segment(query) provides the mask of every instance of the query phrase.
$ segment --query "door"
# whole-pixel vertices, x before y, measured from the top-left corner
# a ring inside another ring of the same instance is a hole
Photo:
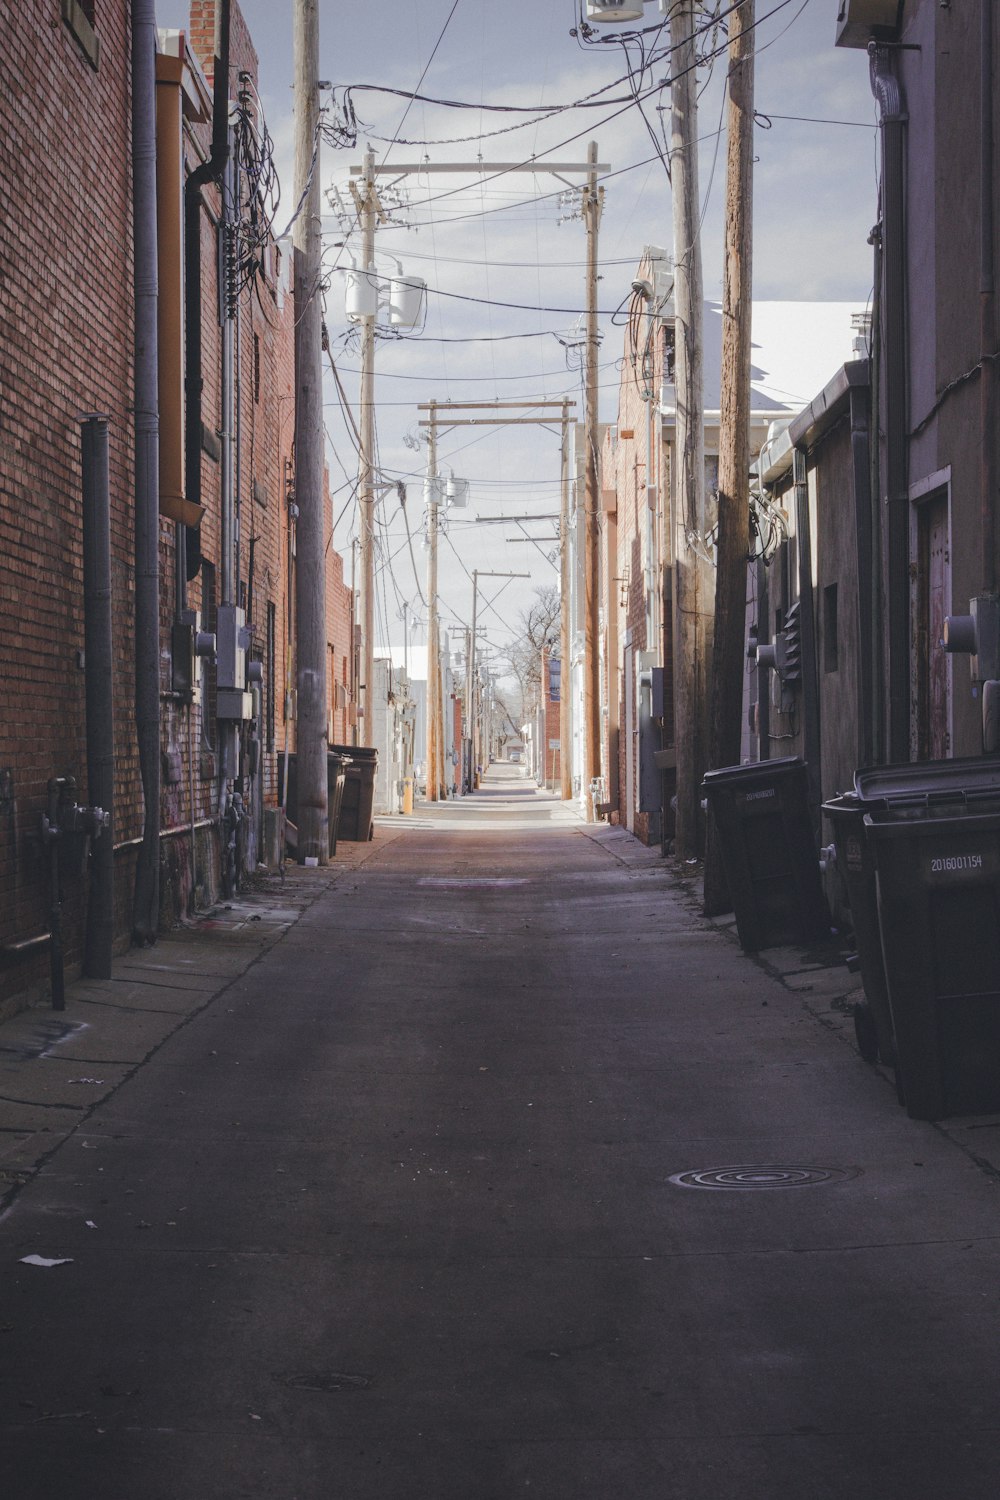
[[[942,646],[945,618],[950,608],[950,567],[949,508],[947,491],[938,491],[917,508],[917,588],[916,611],[917,723],[917,758],[922,759],[943,759],[951,754],[950,721],[951,717],[949,659]]]

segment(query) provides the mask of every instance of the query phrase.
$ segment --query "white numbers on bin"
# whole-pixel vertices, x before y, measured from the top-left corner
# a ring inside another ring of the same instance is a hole
[[[931,873],[937,873],[965,870],[979,869],[983,868],[983,856],[979,854],[967,854],[953,856],[932,858],[930,863]]]

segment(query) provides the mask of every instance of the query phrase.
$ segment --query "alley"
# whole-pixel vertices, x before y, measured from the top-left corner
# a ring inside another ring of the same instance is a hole
[[[10,1500],[510,1500],[525,1493],[549,1500],[983,1500],[996,1494],[1000,1433],[996,1375],[1000,1331],[998,1178],[944,1130],[907,1119],[884,1080],[774,976],[700,918],[679,881],[647,851],[633,861],[507,769],[475,796],[419,813],[311,903],[282,939],[159,1047],[62,1143],[0,1221],[0,1471]],[[740,1166],[774,1169],[735,1189],[711,1172]]]

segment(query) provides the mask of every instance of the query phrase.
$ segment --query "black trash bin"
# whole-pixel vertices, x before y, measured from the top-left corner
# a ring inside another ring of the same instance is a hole
[[[875,854],[865,828],[865,816],[875,804],[852,791],[823,803],[823,809],[832,827],[836,869],[843,881],[850,907],[858,961],[867,1007],[855,1007],[855,1027],[860,1051],[868,1062],[880,1061],[894,1067],[896,1059],[891,1011],[883,961],[878,917]]]
[[[377,747],[345,746],[333,745],[330,752],[347,757],[348,761],[337,827],[337,835],[346,841],[368,841],[372,835],[375,783],[378,755]]]
[[[332,750],[328,751],[327,764],[329,847],[331,856],[335,855],[342,806],[347,777],[351,763],[351,757],[344,753]]]
[[[351,759],[344,754],[328,751],[327,767],[329,853],[331,857],[335,854],[338,824],[345,783],[345,775]],[[287,796],[284,795],[284,768],[285,758],[282,753],[278,757],[279,800],[283,800],[288,820],[298,829],[297,783],[297,756],[291,752],[288,756],[288,779]]]
[[[1000,761],[979,759],[932,762],[857,775],[860,797],[872,804],[864,817],[865,834],[874,853],[881,946],[893,1025],[900,1092],[911,1117],[935,1120],[957,1114],[1000,1111]]]
[[[818,856],[809,812],[806,762],[795,756],[713,770],[706,774],[702,786],[715,824],[741,945],[748,952],[795,942],[813,942],[829,936],[829,915],[821,883]]]

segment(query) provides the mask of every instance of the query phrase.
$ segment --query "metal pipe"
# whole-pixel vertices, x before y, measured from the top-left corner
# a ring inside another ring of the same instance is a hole
[[[807,764],[809,800],[818,827],[819,816],[818,811],[822,796],[819,679],[816,643],[811,524],[806,455],[798,448],[793,451],[793,476],[796,511],[796,528],[802,683],[803,695],[803,729],[804,753]]]
[[[29,957],[48,947],[51,941],[51,934],[47,932],[31,938],[0,946],[0,956],[16,959]]]
[[[980,270],[981,373],[980,378],[981,526],[984,593],[996,592],[998,576],[996,521],[996,373],[995,369],[996,343],[994,233],[993,34],[993,0],[981,0],[980,75],[981,139],[980,180],[981,233]]]
[[[850,393],[850,415],[852,466],[852,487],[854,499],[859,661],[857,688],[858,733],[857,752],[859,766],[871,765],[873,754],[873,698],[872,694],[874,643],[877,621],[872,611],[872,514],[871,469],[869,451],[869,393],[866,387],[852,385]]]
[[[47,790],[47,811],[42,820],[42,833],[49,850],[50,891],[49,932],[51,1003],[52,1010],[61,1011],[65,1010],[65,984],[62,930],[62,906],[59,847],[60,839],[60,814],[62,799],[67,792],[72,800],[75,795],[75,780],[64,777],[56,777],[49,780]]]
[[[92,841],[83,972],[88,978],[111,979],[114,924],[114,868],[113,864],[114,758],[113,664],[108,416],[96,414],[81,417],[83,506],[84,641],[88,802],[109,814],[107,830]]]
[[[888,673],[889,701],[888,750],[890,761],[909,760],[910,710],[910,662],[909,499],[907,491],[907,325],[905,279],[905,172],[904,168],[906,113],[901,85],[893,73],[890,50],[872,42],[869,46],[871,87],[878,104],[882,149],[883,189],[882,237],[885,370],[886,448]]]
[[[135,310],[134,428],[135,434],[135,706],[139,761],[144,799],[144,833],[136,869],[132,926],[133,943],[142,947],[156,941],[159,918],[160,736],[159,677],[159,522],[156,152],[155,86],[156,26],[154,0],[134,0],[132,11],[132,44],[133,270]]]

